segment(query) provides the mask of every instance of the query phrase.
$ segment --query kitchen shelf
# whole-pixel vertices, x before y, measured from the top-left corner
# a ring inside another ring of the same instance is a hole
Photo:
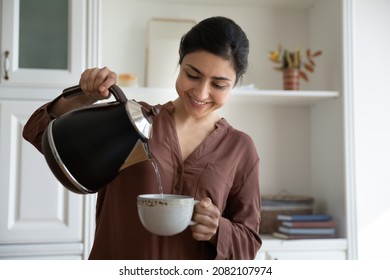
[[[295,91],[273,90],[243,89],[238,88],[233,90],[230,100],[231,103],[275,105],[287,105],[310,106],[328,100],[338,98],[339,94],[335,91]],[[157,88],[135,87],[121,87],[122,89],[129,98],[139,101],[144,101],[152,103],[150,104],[164,103],[177,97],[177,94],[174,88]]]
[[[304,247],[308,249],[313,249],[314,246],[318,250],[328,250],[332,249],[336,250],[345,250],[347,247],[347,243],[346,239],[342,238],[331,238],[311,239],[289,240],[285,240],[276,238],[271,235],[267,234],[260,234],[261,238],[263,241],[262,250],[268,251],[272,250],[280,250],[282,244],[283,246],[283,250],[298,250]]]
[[[339,96],[338,92],[334,91],[296,91],[274,90],[256,90],[258,89],[245,90],[238,89],[233,91],[231,98],[232,102],[247,103],[259,103],[269,105],[300,105],[307,106],[316,104],[326,100],[337,98]]]
[[[310,259],[315,260],[330,260],[328,259],[342,260],[346,259],[347,240],[342,238],[320,239],[285,240],[276,239],[268,235],[261,235],[263,242],[262,246],[255,259],[264,260],[285,260],[289,259],[302,260],[306,260]]]

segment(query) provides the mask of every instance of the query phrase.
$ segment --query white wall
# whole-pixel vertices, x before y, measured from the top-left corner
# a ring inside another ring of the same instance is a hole
[[[390,151],[390,75],[389,66],[390,58],[389,54],[390,38],[390,0],[354,0],[355,11],[354,26],[354,79],[354,110],[355,152],[356,164],[355,168],[358,244],[358,259],[390,259],[389,251],[390,247]]]
[[[275,8],[254,4],[244,5],[238,0],[235,5],[232,1],[221,5],[221,1],[210,1],[205,5],[205,1],[180,4],[179,1],[173,1],[155,0],[151,1],[141,0],[103,0],[102,29],[102,65],[107,66],[117,72],[134,72],[138,74],[140,86],[144,86],[145,55],[147,44],[147,32],[148,20],[155,17],[162,18],[194,20],[198,22],[206,17],[219,15],[229,17],[236,21],[246,32],[250,42],[250,62],[248,72],[244,79],[244,83],[254,84],[261,89],[282,89],[282,73],[273,70],[274,65],[268,59],[269,51],[276,50],[279,43],[290,50],[299,47],[304,49],[309,46],[309,13],[303,9]],[[310,87],[310,83],[302,83],[302,89]],[[327,53],[317,61],[325,61]]]

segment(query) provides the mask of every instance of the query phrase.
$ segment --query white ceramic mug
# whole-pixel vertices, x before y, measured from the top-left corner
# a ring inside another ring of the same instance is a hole
[[[191,220],[195,205],[199,202],[192,197],[183,195],[161,194],[142,194],[137,197],[137,205],[139,217],[143,225],[148,231],[157,235],[168,236],[177,234],[185,230],[190,225],[196,224]]]

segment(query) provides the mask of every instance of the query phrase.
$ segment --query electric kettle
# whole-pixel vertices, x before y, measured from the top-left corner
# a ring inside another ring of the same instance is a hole
[[[121,170],[133,164],[151,159],[147,143],[151,136],[153,117],[158,114],[158,107],[147,108],[134,100],[129,100],[118,86],[114,85],[108,91],[117,99],[113,102],[99,103],[73,110],[51,121],[43,134],[42,141],[42,151],[50,169],[63,186],[73,192],[81,194],[95,193],[114,179]],[[76,95],[83,94],[80,85],[64,89],[63,98],[71,98]]]

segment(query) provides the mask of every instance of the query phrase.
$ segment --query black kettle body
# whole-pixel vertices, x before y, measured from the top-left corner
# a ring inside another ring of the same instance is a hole
[[[133,100],[128,100],[120,88],[115,85],[108,90],[117,100],[112,102],[96,104],[71,111],[51,121],[43,135],[42,142],[42,151],[51,170],[62,185],[73,192],[83,194],[96,192],[114,179],[123,168],[141,161],[150,160],[147,143],[152,131],[152,116],[158,113],[155,107],[149,110]],[[80,86],[64,89],[63,96],[69,98],[82,93]]]

